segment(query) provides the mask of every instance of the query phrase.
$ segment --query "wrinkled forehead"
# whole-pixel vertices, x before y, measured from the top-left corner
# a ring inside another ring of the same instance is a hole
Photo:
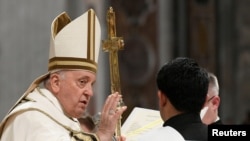
[[[67,72],[87,72],[95,74],[94,72],[88,70],[82,69],[58,69],[50,71],[50,74],[58,72],[64,72],[62,71]]]
[[[93,72],[88,70],[80,69],[56,69],[58,70],[51,71],[50,74],[56,73],[64,75],[69,77],[69,76],[77,78],[81,78],[86,77],[84,78],[89,78],[94,81],[95,81],[96,77],[96,73]]]

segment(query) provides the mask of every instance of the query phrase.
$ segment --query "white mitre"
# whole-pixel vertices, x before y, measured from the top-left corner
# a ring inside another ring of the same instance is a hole
[[[101,40],[101,29],[99,21],[93,9],[92,8],[71,22],[71,20],[67,13],[63,12],[54,19],[51,25],[51,37],[49,57],[48,67],[48,71],[46,74],[42,75],[34,80],[26,91],[18,101],[15,105],[16,105],[25,97],[32,91],[44,80],[48,77],[50,73],[59,69],[81,69],[89,71],[96,73],[100,46]]]

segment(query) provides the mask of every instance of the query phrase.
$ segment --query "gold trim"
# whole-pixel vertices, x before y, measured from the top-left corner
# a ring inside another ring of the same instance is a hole
[[[95,61],[95,14],[93,10],[91,8],[88,13],[88,39],[87,43],[88,41],[87,46],[87,58],[91,60]]]
[[[56,65],[61,66],[59,65],[64,66],[87,66],[93,68],[97,68],[96,65],[93,64],[88,62],[76,61],[54,61],[49,63],[49,68],[53,66],[58,66]]]
[[[71,22],[71,20],[69,16],[66,12],[61,13],[58,17],[57,16],[54,20],[52,30],[53,34],[52,32],[52,37],[55,38],[55,37],[65,26]]]
[[[48,69],[50,71],[56,69],[84,69],[89,70],[95,72],[97,71],[97,63],[90,60],[85,59],[73,58],[60,57],[56,57],[54,58],[53,58],[49,60]]]

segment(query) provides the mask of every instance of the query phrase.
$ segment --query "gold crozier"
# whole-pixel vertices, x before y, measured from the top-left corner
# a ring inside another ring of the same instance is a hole
[[[116,92],[120,92],[118,93],[121,94],[120,81],[119,71],[118,56],[118,50],[120,50],[124,48],[124,42],[122,37],[116,37],[116,31],[115,16],[115,12],[114,12],[112,7],[111,6],[107,12],[107,18],[106,16],[108,31],[108,39],[102,41],[103,50],[107,52],[109,52],[110,73],[111,87],[111,91],[112,93]],[[121,116],[117,123],[115,135],[116,136],[121,136]],[[120,107],[124,105],[122,98],[117,106]]]

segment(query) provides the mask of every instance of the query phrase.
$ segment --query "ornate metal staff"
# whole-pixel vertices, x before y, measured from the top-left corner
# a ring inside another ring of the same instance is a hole
[[[102,41],[103,49],[104,51],[109,52],[110,73],[111,85],[111,93],[118,92],[121,94],[120,81],[119,71],[118,56],[118,50],[120,50],[124,48],[124,42],[122,37],[116,37],[116,31],[115,16],[115,12],[114,12],[112,7],[111,6],[107,12],[107,17],[106,17],[108,29],[108,39]],[[121,136],[121,116],[117,123],[116,129],[115,136]],[[117,106],[120,107],[124,105],[122,98]]]

